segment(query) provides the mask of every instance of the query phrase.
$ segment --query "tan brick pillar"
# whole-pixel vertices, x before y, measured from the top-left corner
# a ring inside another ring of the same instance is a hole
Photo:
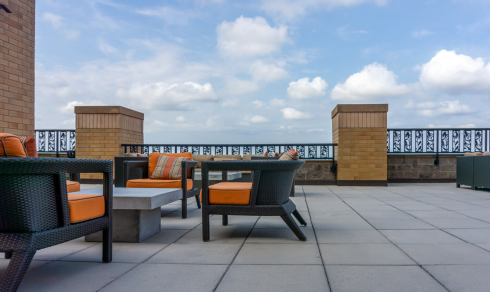
[[[35,0],[2,0],[0,3],[5,4],[12,13],[8,13],[3,9],[0,10],[0,133],[8,133],[16,135],[34,136],[34,97],[35,33]]]
[[[387,118],[388,104],[348,104],[350,105],[338,104],[332,112],[332,129],[333,143],[338,143],[335,160],[338,162],[337,173],[337,184],[340,186],[352,185],[361,186],[387,186]]]
[[[121,106],[75,106],[76,122],[76,158],[99,159],[109,159],[113,160],[115,156],[122,156],[124,153],[124,149],[120,144],[131,143],[144,143],[143,130],[144,114]],[[95,174],[82,174],[81,179],[101,179],[103,175]]]

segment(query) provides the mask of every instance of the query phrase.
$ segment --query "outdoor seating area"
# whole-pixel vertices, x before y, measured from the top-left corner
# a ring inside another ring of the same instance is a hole
[[[222,215],[210,215],[210,242],[202,242],[202,212],[191,198],[188,203],[188,219],[182,220],[180,201],[162,206],[161,231],[140,243],[113,243],[113,261],[108,264],[101,262],[102,243],[85,242],[83,237],[56,246],[38,250],[18,291],[66,291],[67,287],[72,291],[161,291],[163,286],[168,291],[264,291],[263,287],[270,291],[487,291],[490,282],[487,276],[490,271],[490,201],[487,191],[473,191],[466,187],[456,188],[454,183],[446,184],[397,184],[381,187],[296,186],[296,197],[291,199],[308,225],[299,227],[307,237],[307,241],[300,241],[281,218],[262,216],[229,216],[228,226],[222,226]],[[9,259],[0,261],[0,278],[4,278]],[[82,190],[101,187],[99,185],[82,185]]]

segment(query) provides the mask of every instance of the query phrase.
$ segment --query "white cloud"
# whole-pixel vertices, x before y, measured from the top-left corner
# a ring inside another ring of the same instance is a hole
[[[88,102],[76,101],[73,101],[69,102],[64,106],[58,108],[58,111],[63,114],[74,114],[74,107],[77,106],[95,106],[106,105],[106,104],[100,101],[92,101]]]
[[[283,26],[275,27],[271,27],[264,18],[260,17],[252,18],[246,18],[242,16],[232,22],[224,21],[216,27],[217,37],[217,47],[220,53],[227,56],[240,57],[244,57],[261,56],[280,51],[282,45],[290,42],[287,27]]]
[[[420,81],[425,88],[432,88],[440,90],[447,93],[454,94],[465,92],[484,93],[490,92],[490,62],[485,67],[485,61],[481,58],[474,59],[468,56],[461,54],[457,55],[455,51],[440,50],[428,63],[421,66]]]
[[[337,28],[337,34],[341,39],[346,41],[350,41],[354,40],[356,36],[363,34],[367,34],[368,32],[364,30],[351,30],[347,29],[347,26],[345,26]]]
[[[425,29],[420,30],[422,31],[416,31],[412,32],[412,36],[415,37],[420,37],[427,36],[435,34],[436,33]]]
[[[451,125],[439,125],[429,124],[428,123],[427,128],[451,128]]]
[[[276,107],[284,107],[285,105],[285,100],[281,99],[273,98],[275,99],[270,100],[269,103],[271,106]]]
[[[281,109],[281,111],[283,115],[284,118],[290,120],[299,120],[310,119],[311,117],[311,115],[299,111],[293,108],[283,108],[285,109]]]
[[[51,23],[54,28],[60,28],[63,24],[62,19],[63,21],[63,17],[59,15],[54,14],[49,12],[45,12],[42,17],[43,20]]]
[[[265,107],[265,102],[258,100],[254,100],[256,101],[252,101],[252,105],[253,103],[254,107],[259,108],[263,107],[264,105]]]
[[[420,115],[428,117],[433,117],[441,115],[453,115],[468,114],[474,112],[474,111],[470,109],[468,105],[460,104],[459,99],[454,101],[442,101],[437,103],[433,102],[423,103],[418,104],[416,107],[420,109],[419,112]]]
[[[288,95],[293,98],[300,99],[305,99],[313,97],[325,96],[328,85],[326,81],[319,77],[314,78],[310,83],[309,79],[311,79],[307,77],[299,79],[296,83],[295,81],[289,83],[289,87],[287,89]]]
[[[119,54],[119,50],[116,48],[110,45],[106,42],[104,40],[100,39],[99,42],[99,50],[105,54],[111,55],[118,54]]]
[[[182,123],[186,121],[185,117],[183,116],[178,116],[176,119],[177,122]]]
[[[253,116],[250,120],[250,122],[255,123],[264,123],[269,122],[269,119],[265,117],[257,115],[255,116]]]
[[[117,91],[117,96],[123,98],[129,98],[132,103],[140,105],[138,107],[148,110],[190,110],[195,102],[204,101],[218,101],[218,98],[214,91],[212,86],[209,82],[202,85],[193,82],[189,82],[174,84],[169,84],[161,82],[156,83],[144,84],[135,84],[128,90],[123,90],[121,89]]]
[[[374,63],[364,67],[363,70],[350,76],[344,84],[337,84],[333,89],[331,94],[332,100],[339,100],[343,102],[362,102],[375,100],[380,98],[397,96],[405,94],[411,91],[410,87],[406,85],[397,83],[397,77],[393,72],[388,70],[383,64]]]
[[[276,62],[266,62],[262,60],[257,60],[250,65],[249,71],[252,76],[254,80],[267,82],[275,80],[282,79],[289,77],[288,73],[283,67],[285,66],[285,62],[280,61]]]
[[[389,0],[304,0],[300,1],[294,0],[262,0],[261,9],[265,11],[270,15],[282,21],[292,21],[301,16],[303,16],[313,11],[324,8],[328,9],[332,9],[339,6],[353,6],[365,3],[374,3],[380,6],[385,5]]]
[[[476,128],[476,125],[474,124],[467,124],[465,125],[460,125],[456,127],[458,128]]]
[[[182,25],[187,24],[190,19],[198,17],[193,11],[189,10],[184,10],[176,9],[172,7],[168,6],[161,7],[148,9],[144,9],[137,11],[137,13],[148,16],[152,16],[160,18],[168,24],[173,24]]]
[[[240,95],[250,93],[259,90],[259,86],[254,82],[248,80],[244,80],[236,78],[229,78],[224,89],[224,90],[227,94],[236,95]]]

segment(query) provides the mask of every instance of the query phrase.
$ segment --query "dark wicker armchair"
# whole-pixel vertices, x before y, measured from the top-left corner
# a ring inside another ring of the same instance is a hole
[[[306,237],[295,222],[291,215],[295,216],[298,221],[303,225],[307,224],[296,209],[295,205],[289,198],[294,177],[295,171],[301,167],[305,162],[301,160],[285,161],[275,161],[258,160],[254,161],[202,161],[202,209],[203,241],[209,241],[210,237],[209,224],[209,214],[216,214],[223,215],[223,225],[228,225],[228,215],[273,216],[280,216],[300,240],[306,241]],[[240,170],[247,171],[253,171],[252,183],[220,183],[209,187],[208,180],[208,171],[238,171]]]
[[[11,259],[3,281],[0,287],[1,292],[16,291],[20,284],[37,250],[66,242],[102,230],[103,234],[103,249],[102,260],[107,263],[112,261],[112,202],[113,184],[112,180],[113,162],[109,160],[67,159],[59,158],[1,158],[0,163],[0,251],[5,253],[6,257]],[[103,173],[104,183],[103,197],[77,197],[76,201],[87,199],[97,200],[98,206],[98,216],[92,216],[92,209],[84,209],[82,205],[74,206],[72,200],[67,193],[65,173]],[[81,216],[75,215],[75,209]]]

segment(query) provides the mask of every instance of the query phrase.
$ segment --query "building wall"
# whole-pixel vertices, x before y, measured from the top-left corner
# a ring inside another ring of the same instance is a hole
[[[34,94],[34,66],[35,62],[34,58],[35,40],[35,0],[4,0],[0,2],[5,5],[13,12],[9,14],[2,9],[0,12],[0,132],[18,135],[34,136],[34,103],[35,99]]]
[[[332,161],[325,161],[309,160],[298,170],[296,171],[295,180],[297,185],[304,184],[335,184],[337,179],[336,178],[336,173],[331,171]]]
[[[437,180],[456,180],[456,165],[457,157],[462,155],[439,155],[439,165],[434,165],[434,160],[436,159],[436,155],[388,155],[388,177],[390,181],[399,181],[422,180],[426,181]]]

